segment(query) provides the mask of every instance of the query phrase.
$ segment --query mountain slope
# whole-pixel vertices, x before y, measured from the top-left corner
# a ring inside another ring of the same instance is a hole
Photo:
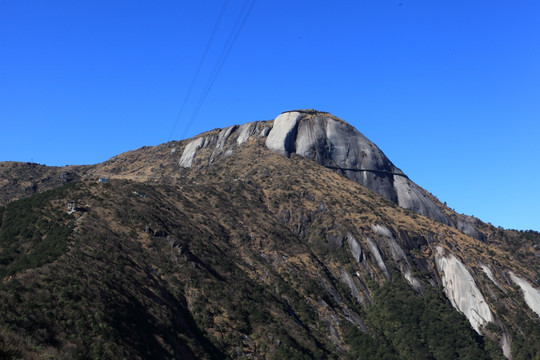
[[[47,354],[60,358],[226,358],[380,358],[399,359],[503,358],[528,359],[540,356],[540,336],[536,289],[539,271],[537,257],[540,235],[501,230],[452,212],[430,197],[452,227],[403,208],[348,177],[343,164],[317,149],[310,157],[301,152],[304,129],[335,121],[345,130],[349,127],[323,114],[306,112],[296,126],[295,151],[277,152],[268,143],[276,122],[259,122],[212,131],[183,142],[175,142],[122,154],[102,164],[76,169],[81,180],[57,189],[13,202],[0,210],[1,273],[0,354],[6,357],[40,358]],[[480,236],[470,237],[457,224],[469,224]],[[52,243],[58,244],[48,258],[37,255]],[[97,183],[97,177],[108,177],[109,183]],[[321,115],[315,124],[303,123]],[[327,140],[328,134],[311,138]],[[21,214],[33,214],[24,222]]]

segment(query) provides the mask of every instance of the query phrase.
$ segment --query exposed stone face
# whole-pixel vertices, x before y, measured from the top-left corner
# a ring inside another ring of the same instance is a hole
[[[392,185],[392,172],[396,171],[400,173],[376,146],[353,127],[346,123],[328,116],[312,115],[303,119],[299,122],[295,144],[296,154],[313,160],[327,167],[338,171],[350,179],[367,187],[392,201],[397,203],[397,197]]]
[[[237,140],[236,140],[239,145],[243,143],[249,139],[249,137],[253,135],[256,129],[256,123],[252,122],[251,123],[247,123],[240,126],[238,129],[239,134]]]
[[[348,286],[351,292],[351,294],[357,301],[363,305],[365,305],[365,303],[362,296],[361,296],[360,292],[353,279],[346,271],[343,271],[342,274],[341,278],[344,283]]]
[[[457,220],[456,228],[462,232],[479,240],[484,241],[486,240],[486,235],[479,231],[475,226],[478,220],[471,216],[467,216],[463,215],[462,218]]]
[[[486,265],[483,264],[479,267],[481,267],[483,271],[494,284],[500,289],[502,289],[501,285],[498,282],[495,278],[490,268]]]
[[[390,238],[392,237],[392,234],[390,230],[384,226],[379,224],[372,224],[371,227],[373,232],[378,235]]]
[[[210,143],[213,145],[214,149],[210,158],[210,162],[213,162],[217,157],[221,156],[225,157],[229,156],[233,154],[233,149],[229,146],[227,146],[227,142],[231,136],[231,135],[239,126],[232,126],[221,130],[217,136],[217,138]]]
[[[419,292],[423,292],[424,288],[418,279],[415,278],[412,274],[412,268],[403,249],[400,247],[391,231],[383,225],[376,224],[372,224],[371,227],[374,233],[382,237],[386,238],[391,257],[398,266],[400,270],[405,278],[411,285],[415,290]]]
[[[362,257],[363,253],[361,248],[357,241],[352,234],[348,233],[346,238],[348,243],[351,254],[355,260],[359,263],[362,261]]]
[[[485,325],[489,322],[494,322],[494,318],[492,313],[482,294],[476,285],[474,279],[463,263],[456,258],[453,254],[444,255],[443,247],[437,246],[437,252],[435,256],[436,265],[441,278],[445,293],[454,307],[465,315],[475,330],[481,335],[481,327]]]
[[[186,146],[179,162],[179,166],[182,167],[191,167],[193,163],[194,158],[198,149],[202,148],[204,141],[204,137],[200,137],[193,140]]]
[[[326,236],[328,242],[330,246],[338,248],[342,246],[343,242],[343,236],[340,234],[338,234],[328,233]]]
[[[368,245],[369,249],[374,258],[375,262],[380,270],[382,271],[387,280],[391,280],[391,277],[389,272],[384,262],[380,251],[378,247],[378,246],[374,240],[368,237],[366,238]]]
[[[290,153],[295,152],[295,142],[298,122],[306,115],[297,112],[289,112],[279,115],[274,121],[274,125],[268,135],[266,142],[266,146],[271,150],[280,153],[280,154],[288,157]]]
[[[291,215],[289,209],[286,208],[282,210],[280,214],[280,217],[283,224],[288,224],[290,220]]]
[[[394,187],[396,190],[398,198],[398,205],[406,209],[408,209],[442,223],[450,225],[449,221],[437,206],[420,187],[408,179],[402,176],[398,176],[394,175]]]
[[[320,113],[305,113],[294,111],[283,113],[277,117],[266,141],[267,148],[288,157],[292,153],[311,159],[328,168],[334,169],[348,178],[364,186],[403,207],[440,222],[450,224],[448,220],[437,206],[422,189],[413,183],[404,175],[402,171],[395,167],[379,148],[353,127],[345,122],[328,114]]]
[[[517,276],[512,272],[509,273],[513,281],[522,289],[525,301],[530,308],[536,313],[540,316],[540,290],[535,288],[527,281]]]
[[[217,141],[216,150],[222,150],[224,147],[226,142],[229,138],[232,132],[238,128],[238,126],[230,126],[220,131],[218,137]]]
[[[389,160],[379,148],[351,125],[327,113],[299,110],[280,114],[273,122],[253,122],[225,128],[206,136],[194,139],[186,146],[179,162],[180,167],[188,168],[192,166],[198,149],[212,149],[209,164],[223,157],[231,156],[238,146],[242,145],[252,137],[257,138],[266,137],[265,144],[268,149],[287,157],[294,153],[314,161],[337,172],[377,193],[402,207],[447,225],[456,226],[465,233],[479,239],[481,235],[470,222],[461,221],[457,226],[452,223],[424,190],[408,179],[406,175]]]

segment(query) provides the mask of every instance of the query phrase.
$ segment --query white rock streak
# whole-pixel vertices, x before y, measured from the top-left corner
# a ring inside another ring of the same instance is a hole
[[[528,306],[536,313],[540,316],[540,291],[532,286],[529,282],[517,276],[513,272],[509,272],[512,279],[522,290],[524,295],[524,299]]]
[[[392,257],[394,261],[399,267],[405,278],[413,288],[417,291],[421,292],[423,288],[422,284],[413,276],[410,265],[408,261],[405,253],[402,249],[397,242],[389,229],[382,225],[376,224],[372,224],[371,227],[374,233],[375,233],[386,238],[388,242],[388,246]]]
[[[498,287],[502,289],[500,285],[495,278],[490,268],[486,265],[483,265],[482,263],[481,267],[484,272],[493,283]]]
[[[203,137],[199,137],[199,138],[193,140],[187,145],[186,146],[179,162],[179,166],[182,167],[191,167],[195,156],[198,149],[202,146],[204,142],[204,138]]]
[[[266,142],[267,148],[288,157],[290,153],[293,149],[296,136],[296,131],[298,123],[305,115],[298,112],[288,112],[279,115],[274,121],[273,127],[268,136]]]
[[[387,279],[390,280],[390,276],[389,272],[386,267],[381,255],[380,251],[375,241],[368,237],[366,238],[368,245],[369,249],[375,259],[375,261],[377,265]]]
[[[453,254],[443,255],[443,248],[438,245],[435,257],[436,265],[442,280],[444,291],[454,307],[465,315],[475,330],[481,335],[481,327],[495,320],[482,294],[476,285],[473,278],[463,263],[460,262]]]
[[[256,123],[254,122],[250,122],[252,123],[247,123],[240,126],[238,132],[239,130],[239,134],[237,140],[237,144],[241,144],[248,140],[250,136],[252,136],[256,128]]]
[[[348,243],[351,254],[355,260],[359,263],[362,261],[362,250],[360,246],[357,241],[352,234],[348,233],[346,238]]]

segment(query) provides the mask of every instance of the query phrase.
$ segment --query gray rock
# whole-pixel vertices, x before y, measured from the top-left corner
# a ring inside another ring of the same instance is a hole
[[[472,276],[463,263],[452,254],[444,254],[443,247],[437,246],[437,252],[435,256],[435,261],[437,269],[440,275],[444,291],[453,306],[465,315],[477,333],[481,334],[481,328],[489,322],[494,322],[495,320],[493,315],[481,292],[478,288]]]
[[[471,216],[462,216],[462,218],[457,220],[456,228],[465,234],[477,239],[481,241],[486,241],[486,235],[484,234],[475,227],[475,225],[478,220]]]
[[[289,209],[285,208],[281,211],[280,216],[281,220],[283,224],[288,224],[290,220],[290,216],[291,216]]]
[[[294,145],[296,137],[297,127],[298,123],[305,115],[298,112],[288,112],[280,115],[275,119],[273,127],[268,135],[266,142],[267,148],[280,154],[289,157],[290,153],[294,152]]]
[[[393,237],[392,234],[390,230],[384,226],[379,224],[372,224],[371,227],[374,233],[380,236],[391,238]]]
[[[260,137],[267,137],[270,131],[270,128],[269,127],[265,127],[260,131],[259,136]]]
[[[251,137],[266,137],[265,145],[269,149],[287,157],[294,153],[314,161],[337,172],[377,193],[400,206],[432,219],[448,225],[452,224],[424,190],[408,179],[384,154],[378,147],[352,126],[332,115],[311,110],[299,110],[280,114],[273,122],[273,127],[269,128],[267,122],[255,122],[232,126],[216,131],[209,135],[192,140],[185,148],[179,163],[180,167],[191,167],[199,149],[204,148],[213,149],[209,159],[210,163],[233,154],[239,145],[243,144]],[[463,232],[478,238],[482,235],[467,221],[460,223]]]
[[[328,233],[326,236],[328,242],[330,246],[335,247],[337,248],[342,246],[343,242],[343,236],[340,234],[336,234]]]
[[[367,236],[367,241],[369,249],[374,258],[376,263],[378,267],[383,273],[387,280],[391,280],[391,277],[389,271],[388,271],[384,262],[380,251],[375,241]]]
[[[65,172],[60,173],[59,178],[63,180],[63,181],[67,183],[77,179],[80,178],[76,173],[68,171],[63,171]]]
[[[494,276],[493,273],[489,267],[489,266],[482,264],[480,266],[486,275],[497,287],[503,291],[505,291],[498,282]]]
[[[510,270],[510,276],[514,282],[516,284],[522,289],[525,302],[532,310],[540,316],[540,291],[532,286],[529,282],[524,279],[517,276],[512,272]]]
[[[343,307],[340,309],[342,310],[344,314],[346,319],[351,323],[357,326],[358,326],[359,330],[365,333],[369,333],[369,331],[367,327],[356,313],[347,308]]]
[[[409,262],[404,251],[397,242],[394,236],[390,230],[384,226],[379,224],[372,224],[372,229],[374,233],[385,238],[386,238],[391,257],[396,264],[400,270],[404,277],[414,289],[418,292],[423,292],[424,288],[420,281],[413,276],[410,263]]]
[[[254,133],[256,129],[256,123],[254,122],[250,122],[252,123],[248,123],[241,125],[238,129],[238,131],[237,144],[241,144],[248,140]]]
[[[313,160],[326,167],[334,170],[377,193],[389,200],[403,207],[440,222],[449,225],[449,221],[437,206],[422,189],[408,179],[401,170],[394,166],[379,148],[353,127],[345,122],[329,114],[312,111],[294,111],[283,113],[276,118],[266,141],[267,148],[288,157],[292,152],[304,157]]]
[[[341,275],[341,279],[349,288],[351,292],[351,294],[360,304],[365,305],[364,299],[361,295],[359,290],[355,283],[353,278],[345,271],[343,271]]]
[[[216,146],[216,150],[222,150],[224,147],[226,142],[230,136],[238,127],[236,124],[235,126],[231,126],[224,129],[220,131],[218,137]]]
[[[197,150],[201,148],[204,142],[204,137],[200,137],[193,140],[187,145],[186,146],[179,162],[179,166],[187,168],[192,166],[193,161],[196,154]]]
[[[409,262],[403,249],[399,245],[396,240],[393,236],[387,238],[389,248],[392,258],[397,265],[404,277],[414,289],[418,292],[423,292],[424,288],[419,280],[413,276],[412,272],[412,268]]]
[[[355,260],[359,263],[362,261],[362,254],[363,256],[362,250],[359,244],[352,234],[348,233],[346,237],[349,247],[351,254]]]
[[[396,190],[398,197],[398,205],[402,207],[413,211],[419,214],[427,217],[447,225],[452,225],[446,217],[434,202],[429,197],[426,192],[417,185],[408,179],[402,176],[394,176],[394,187]]]

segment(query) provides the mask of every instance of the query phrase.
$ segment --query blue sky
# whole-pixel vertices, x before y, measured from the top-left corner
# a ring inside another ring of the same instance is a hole
[[[199,110],[195,111],[244,4],[244,0],[229,0],[190,96],[184,101],[225,1],[36,1],[2,0],[0,8],[0,160],[30,161],[49,165],[94,164],[131,149],[191,137],[203,131],[251,121],[272,119],[286,109],[313,108],[333,113],[347,121],[378,145],[410,178],[458,211],[507,228],[540,230],[540,3],[536,0],[498,1],[347,1],[307,1],[257,0]]]

